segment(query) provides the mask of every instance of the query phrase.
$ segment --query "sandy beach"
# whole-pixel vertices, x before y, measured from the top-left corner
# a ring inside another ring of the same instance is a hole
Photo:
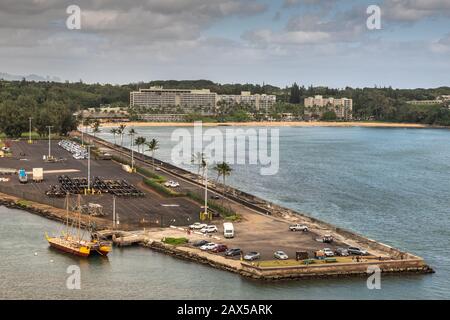
[[[323,122],[319,121],[315,122],[298,121],[290,122],[269,122],[238,122],[216,123],[203,123],[202,125],[206,127],[227,126],[234,126],[265,127],[358,127],[403,128],[438,128],[435,126],[420,124],[409,123],[367,122],[358,122],[354,121],[350,122]],[[100,125],[103,127],[116,127],[122,124],[126,125],[128,127],[182,127],[193,126],[194,122],[117,122],[113,123],[107,122]]]

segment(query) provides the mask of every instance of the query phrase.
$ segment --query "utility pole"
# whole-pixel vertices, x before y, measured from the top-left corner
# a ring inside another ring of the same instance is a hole
[[[89,145],[87,146],[88,154],[88,183],[87,190],[89,194],[91,190],[91,183],[90,179],[91,175],[91,170],[90,166],[91,154],[90,150],[91,146]]]
[[[134,134],[135,133],[131,134],[131,160],[132,172],[135,172],[134,167]]]
[[[113,198],[113,231],[116,227],[116,199],[114,195]]]
[[[48,139],[49,137],[48,152],[48,158],[51,158],[51,128],[54,126],[47,126],[49,132],[48,137],[49,135]]]
[[[205,208],[205,216],[207,219],[208,215],[208,182],[208,167],[206,163],[205,170],[205,202],[204,206]]]
[[[32,119],[34,118],[30,117],[29,118],[29,139],[28,143],[31,144],[32,142],[31,133],[32,135]]]

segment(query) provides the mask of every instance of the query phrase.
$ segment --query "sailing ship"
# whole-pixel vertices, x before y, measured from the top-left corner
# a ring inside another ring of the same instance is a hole
[[[72,234],[70,231],[71,226],[69,224],[69,197],[67,194],[66,201],[66,224],[65,222],[66,229],[59,237],[50,237],[46,232],[46,239],[51,247],[64,252],[82,257],[87,257],[93,254],[97,253],[103,256],[107,256],[109,252],[111,252],[112,247],[110,242],[101,240],[96,234],[91,233],[91,241],[84,240],[81,234],[81,210],[77,209],[78,216],[76,230],[76,234]],[[77,208],[81,208],[80,203],[81,196],[79,196]]]

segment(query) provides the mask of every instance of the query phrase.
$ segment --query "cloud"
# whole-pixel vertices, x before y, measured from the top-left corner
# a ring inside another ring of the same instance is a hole
[[[310,5],[323,6],[327,6],[331,4],[335,4],[338,0],[284,0],[283,5],[284,8],[288,8],[298,6]]]
[[[448,33],[442,38],[437,41],[432,42],[431,47],[430,47],[432,52],[440,54],[443,54],[450,53],[450,33]]]
[[[253,45],[261,47],[288,46],[319,45],[329,45],[329,44],[357,42],[361,41],[361,36],[368,31],[366,27],[365,7],[356,6],[348,10],[324,16],[319,13],[314,13],[298,14],[291,17],[288,21],[284,29],[277,31],[272,31],[268,29],[263,29],[245,32],[242,37],[246,41]]]
[[[391,22],[412,23],[431,17],[450,16],[450,0],[385,0],[381,7],[382,11],[382,17]]]

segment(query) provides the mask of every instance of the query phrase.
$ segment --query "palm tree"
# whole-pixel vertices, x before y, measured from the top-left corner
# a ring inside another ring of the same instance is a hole
[[[159,144],[158,140],[157,140],[153,138],[150,142],[146,142],[145,145],[149,148],[145,151],[150,151],[152,154],[152,158],[153,170],[155,169],[154,162],[154,155],[155,151],[159,149]]]
[[[96,120],[92,125],[92,131],[95,139],[97,133],[101,132],[100,128],[100,124],[99,120]]]
[[[140,154],[140,147],[146,143],[146,138],[141,136],[140,136],[136,138],[134,144],[138,147],[138,151]]]
[[[119,136],[120,134],[121,140],[121,147],[123,147],[123,139],[124,133],[126,126],[127,125],[123,125],[123,124],[119,126],[118,131]]]
[[[137,133],[134,128],[132,128],[128,130],[128,135],[129,135],[131,140],[130,141],[130,147],[134,146],[133,145],[134,134],[135,135]]]
[[[83,125],[85,128],[85,133],[87,133],[87,129],[92,123],[91,119],[87,118],[83,120]]]
[[[114,145],[116,145],[116,136],[118,133],[118,129],[116,128],[112,128],[110,131],[111,134],[112,132],[114,139]]]
[[[200,171],[203,166],[203,169],[206,163],[205,158],[205,154],[200,152],[196,152],[198,153],[192,154],[191,162],[192,164],[196,164],[198,166],[198,170],[197,175],[200,175]]]
[[[217,172],[217,178],[218,180],[221,175],[223,179],[223,195],[225,198],[226,186],[226,177],[231,175],[232,169],[226,162],[224,162],[217,164],[214,168]]]

